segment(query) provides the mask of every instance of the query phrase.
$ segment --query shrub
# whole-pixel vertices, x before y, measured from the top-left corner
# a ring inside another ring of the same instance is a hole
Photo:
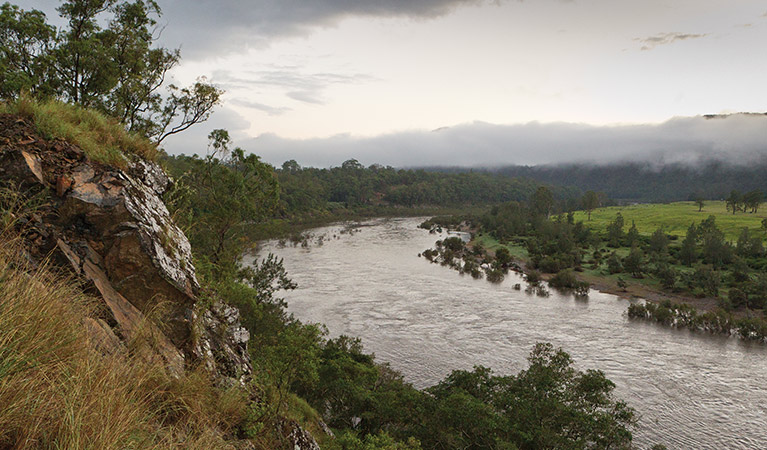
[[[627,312],[629,318],[639,318],[644,319],[648,317],[648,313],[647,309],[644,304],[640,303],[633,303],[629,305]]]
[[[623,271],[623,266],[620,258],[616,252],[612,252],[608,258],[607,261],[608,272],[611,274],[619,273]]]
[[[562,267],[559,261],[551,256],[547,256],[540,261],[536,266],[537,268],[546,273],[556,273],[560,271]]]
[[[576,284],[575,288],[574,288],[576,295],[581,296],[587,296],[589,293],[590,289],[590,285],[588,282],[584,281],[578,281]]]
[[[463,240],[459,237],[452,237],[446,238],[443,242],[444,247],[449,250],[456,252],[458,252],[462,250],[464,246]]]
[[[578,281],[572,270],[561,270],[553,277],[549,281],[549,283],[552,287],[562,289],[572,289],[576,288]]]
[[[540,273],[538,271],[532,270],[530,271],[529,271],[525,274],[527,282],[533,285],[536,285],[542,281],[542,277]]]
[[[742,306],[746,306],[748,303],[748,298],[747,294],[740,289],[736,288],[731,288],[728,293],[728,298],[731,308],[737,308]]]

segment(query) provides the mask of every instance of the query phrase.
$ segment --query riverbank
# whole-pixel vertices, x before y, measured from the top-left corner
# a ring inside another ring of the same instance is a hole
[[[463,206],[449,207],[430,206],[410,207],[372,205],[364,207],[347,208],[343,207],[284,218],[274,218],[260,224],[248,225],[246,230],[248,237],[255,242],[273,239],[287,239],[300,236],[304,232],[310,229],[327,226],[335,223],[346,222],[360,222],[377,218],[420,217],[446,216],[466,214],[467,210],[474,215],[483,211],[488,207],[482,206],[475,206],[467,207]]]
[[[677,303],[684,303],[706,312],[714,311],[719,307],[718,300],[712,297],[698,297],[664,291],[654,288],[649,283],[649,279],[638,280],[630,277],[623,278],[615,275],[600,274],[593,270],[573,271],[577,279],[589,283],[594,290],[628,299],[641,299],[655,303],[659,303],[668,300]],[[474,236],[468,246],[480,245],[492,255],[497,249],[502,247],[507,248],[517,264],[525,272],[531,271],[530,262],[525,247],[518,245],[503,245],[487,234],[480,234],[477,227],[470,230]],[[540,273],[541,276],[546,282],[556,275],[551,273]],[[626,286],[621,288],[618,284],[618,278],[626,282]]]

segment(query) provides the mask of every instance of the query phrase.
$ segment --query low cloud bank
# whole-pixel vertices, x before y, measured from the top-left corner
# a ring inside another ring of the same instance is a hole
[[[287,160],[294,159],[304,166],[326,167],[339,165],[345,160],[354,158],[366,165],[377,163],[399,167],[444,166],[491,167],[507,165],[528,165],[582,163],[648,162],[658,165],[677,163],[693,164],[713,159],[739,164],[748,164],[767,157],[767,115],[737,114],[728,116],[709,118],[703,117],[675,118],[660,124],[601,126],[564,123],[501,125],[478,122],[430,131],[408,131],[367,138],[344,135],[321,139],[295,140],[282,138],[270,133],[238,144],[247,150],[262,156],[265,161],[278,165]]]

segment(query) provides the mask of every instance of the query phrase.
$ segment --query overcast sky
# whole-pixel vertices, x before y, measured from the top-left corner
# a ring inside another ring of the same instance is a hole
[[[732,118],[722,121],[701,119],[701,114],[767,110],[767,3],[762,0],[496,0],[158,0],[163,10],[163,45],[182,48],[183,62],[172,75],[186,85],[202,74],[227,91],[224,104],[209,122],[166,143],[169,152],[204,153],[205,136],[213,128],[229,128],[237,144],[276,165],[293,158],[303,165],[336,165],[353,156],[365,164],[418,165],[466,165],[523,164],[640,158],[669,161],[725,154],[752,155],[765,151],[766,118]],[[16,1],[24,8],[38,8],[55,17],[55,0]]]

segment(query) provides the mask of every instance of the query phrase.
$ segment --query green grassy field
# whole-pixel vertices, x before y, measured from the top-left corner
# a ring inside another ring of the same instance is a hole
[[[739,212],[734,215],[726,210],[725,201],[707,201],[702,211],[698,212],[698,206],[691,202],[681,202],[666,204],[643,204],[627,206],[600,208],[592,212],[590,222],[586,212],[580,211],[575,213],[575,221],[584,221],[584,224],[595,230],[604,231],[609,223],[614,220],[619,211],[624,218],[625,222],[624,232],[629,229],[633,219],[640,234],[651,235],[658,227],[663,226],[668,234],[684,236],[691,222],[699,223],[711,215],[716,216],[716,224],[725,234],[727,239],[736,241],[743,227],[748,227],[752,231],[763,234],[761,223],[762,219],[767,218],[767,209],[754,214]]]
[[[501,245],[498,240],[488,234],[481,233],[475,236],[474,242],[480,244],[484,249],[494,251],[502,247],[506,247],[512,256],[522,259],[526,259],[528,257],[528,253],[525,247],[521,245]]]

